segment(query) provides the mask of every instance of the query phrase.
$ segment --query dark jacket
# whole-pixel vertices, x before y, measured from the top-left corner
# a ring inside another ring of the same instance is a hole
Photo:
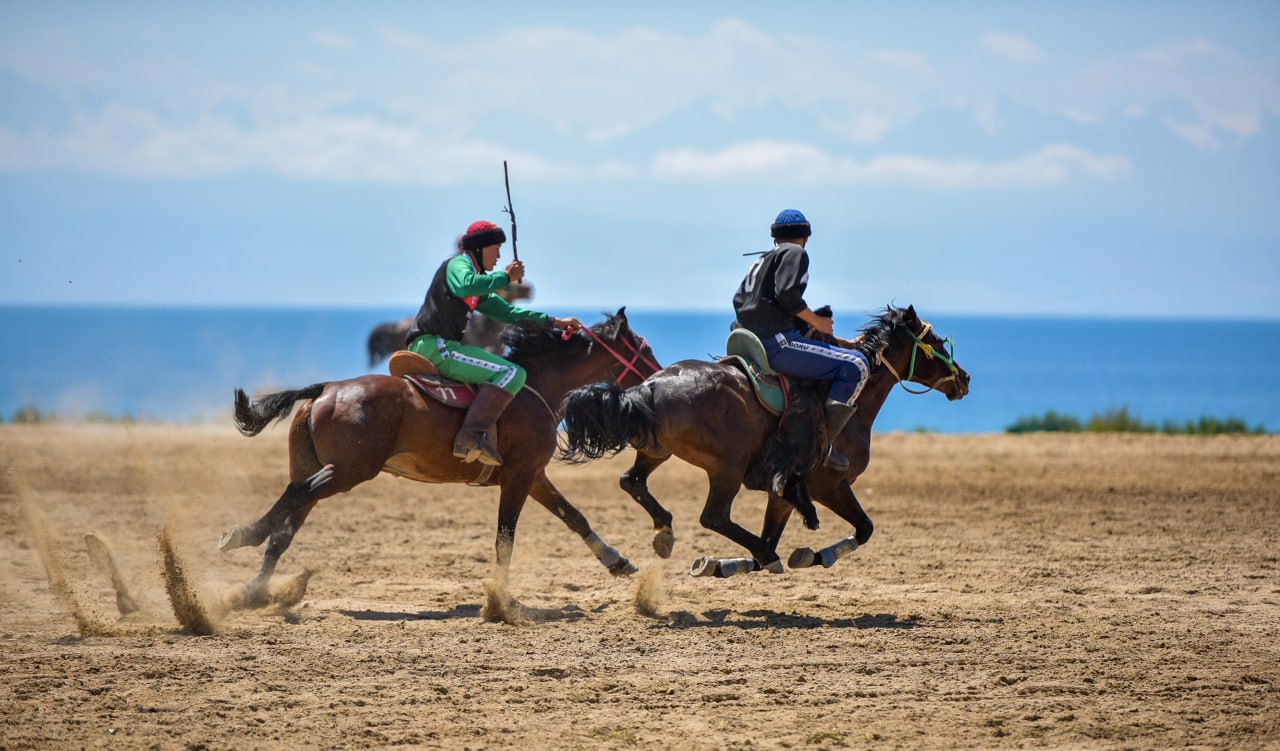
[[[406,346],[425,333],[454,341],[461,341],[473,309],[503,323],[512,323],[521,319],[550,320],[546,314],[516,307],[493,293],[506,287],[511,282],[505,271],[482,272],[477,270],[465,253],[448,258],[437,270],[413,325],[406,337]]]
[[[763,339],[786,330],[807,328],[807,324],[795,316],[808,306],[803,297],[808,281],[808,257],[804,247],[790,243],[782,243],[759,258],[747,274],[733,298],[733,303],[738,325],[748,329]]]

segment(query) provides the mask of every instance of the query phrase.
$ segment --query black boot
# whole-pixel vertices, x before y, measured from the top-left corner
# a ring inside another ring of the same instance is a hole
[[[824,420],[829,443],[827,455],[823,461],[823,465],[841,473],[847,472],[850,465],[848,459],[838,452],[835,446],[835,441],[853,414],[856,410],[856,405],[849,405],[829,399],[824,406]]]
[[[453,450],[454,456],[468,462],[479,461],[483,464],[499,467],[502,463],[502,458],[490,441],[486,438],[486,433],[495,437],[495,426],[499,417],[512,400],[514,396],[499,387],[485,384],[480,389],[468,410],[462,426],[456,435]]]

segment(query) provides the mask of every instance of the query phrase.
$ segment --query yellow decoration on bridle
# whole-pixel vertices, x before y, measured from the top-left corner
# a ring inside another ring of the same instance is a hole
[[[932,324],[926,321],[922,321],[922,330],[918,335],[913,332],[908,331],[914,340],[910,363],[910,368],[905,378],[884,358],[883,351],[877,354],[877,364],[884,364],[904,390],[913,394],[922,394],[941,385],[946,382],[957,378],[959,371],[952,354],[942,354],[937,352],[933,346],[923,341],[924,337],[928,335],[932,328]],[[904,385],[914,377],[917,351],[923,352],[927,359],[940,359],[947,364],[950,370],[950,375],[941,378],[929,385],[922,391],[913,391]],[[954,353],[954,342],[948,337],[943,339],[943,343],[950,343]]]

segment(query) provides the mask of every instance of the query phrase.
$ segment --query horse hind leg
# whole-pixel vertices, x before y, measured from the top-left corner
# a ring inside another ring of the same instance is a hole
[[[265,515],[247,527],[233,526],[222,534],[218,546],[221,551],[225,552],[243,547],[255,547],[262,544],[267,538],[281,529],[281,525],[298,510],[312,502],[316,492],[332,480],[336,471],[332,464],[328,464],[306,479],[290,483],[279,499]]]
[[[788,564],[789,568],[803,568],[818,565],[828,568],[832,567],[838,560],[855,551],[869,540],[874,530],[873,524],[862,508],[850,486],[841,481],[829,495],[819,496],[818,501],[829,508],[855,527],[855,534],[837,541],[831,545],[816,551],[809,548],[798,548],[789,556]]]
[[[699,521],[703,526],[732,540],[748,550],[752,558],[702,558],[695,561],[690,570],[691,576],[717,576],[723,578],[762,569],[775,573],[781,573],[785,570],[776,552],[776,545],[772,545],[762,537],[758,537],[731,520],[731,506],[741,484],[741,474],[734,476],[725,475],[710,478],[710,490]]]
[[[788,502],[800,513],[805,527],[810,530],[819,530],[820,522],[809,490],[806,478],[802,475],[794,474],[788,478],[782,496]]]
[[[635,463],[620,477],[619,486],[648,512],[654,522],[654,534],[652,545],[655,552],[661,558],[669,558],[673,551],[675,540],[672,516],[654,497],[647,486],[647,480],[653,471],[671,457],[670,452],[660,455],[637,451]]]

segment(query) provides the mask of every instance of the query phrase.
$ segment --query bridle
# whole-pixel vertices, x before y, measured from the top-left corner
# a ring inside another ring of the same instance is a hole
[[[642,383],[648,376],[637,369],[636,363],[641,362],[651,368],[649,375],[658,372],[661,368],[653,359],[643,353],[644,349],[648,348],[647,341],[640,336],[638,345],[627,338],[622,338],[621,342],[629,349],[631,354],[630,358],[611,347],[608,343],[588,327],[581,327],[584,332],[623,365],[623,370],[614,381],[616,385],[621,385],[623,379],[630,373],[634,373]],[[567,328],[562,336],[566,340],[577,331]],[[632,337],[637,336],[632,331]]]
[[[884,357],[883,350],[877,354],[877,364],[883,364],[895,378],[905,391],[912,394],[922,394],[934,389],[947,382],[957,380],[960,368],[954,362],[954,341],[949,337],[943,338],[941,352],[923,340],[929,333],[933,324],[921,320],[923,328],[918,335],[908,329],[908,333],[913,337],[913,344],[909,370],[904,378]],[[950,374],[942,377],[927,385],[920,391],[913,391],[905,385],[913,379],[916,365],[918,352],[922,352],[928,360],[939,359],[949,367]]]

